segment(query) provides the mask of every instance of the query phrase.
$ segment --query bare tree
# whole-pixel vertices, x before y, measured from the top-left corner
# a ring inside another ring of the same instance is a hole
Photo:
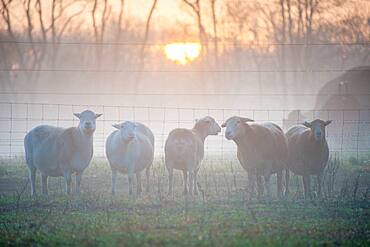
[[[152,16],[157,5],[158,1],[159,0],[153,0],[148,16],[146,20],[145,28],[144,37],[141,48],[140,56],[141,60],[141,64],[144,62],[145,52],[146,47],[149,36],[150,25],[152,18]]]
[[[96,44],[95,48],[96,54],[96,60],[97,68],[99,69],[101,65],[103,48],[99,43],[101,43],[104,41],[104,37],[106,28],[106,23],[109,18],[111,11],[111,6],[108,2],[108,0],[98,1],[99,0],[94,0],[93,5],[93,7],[91,13],[93,25],[94,35],[95,40]],[[98,17],[97,12],[100,5],[101,2],[103,7],[103,9],[101,14],[101,18],[99,20]]]
[[[4,58],[2,59],[7,60],[9,61],[7,62],[12,64],[6,64],[6,66],[13,66],[13,64],[19,64],[20,67],[23,68],[25,67],[22,53],[21,49],[17,43],[15,42],[16,40],[16,36],[13,30],[11,14],[10,11],[13,0],[0,0],[0,12],[2,20],[5,24],[6,25],[5,29],[12,43],[11,45],[14,49],[17,58],[16,60]],[[12,76],[11,77],[11,71],[7,76],[8,80],[11,80]],[[3,53],[6,57],[6,49],[2,46]]]
[[[211,2],[212,20],[213,26],[214,44],[214,52],[216,65],[218,68],[218,56],[219,52],[218,43],[217,23],[216,8],[216,0],[210,0]]]
[[[140,51],[139,58],[139,69],[144,69],[145,56],[146,48],[149,36],[150,26],[150,25],[152,18],[154,12],[158,2],[158,0],[153,0],[149,13],[146,20],[145,27],[144,36]],[[138,82],[141,78],[141,73],[140,71],[137,75],[136,81]]]
[[[188,0],[183,0],[184,3],[191,8],[192,12],[195,14],[197,22],[198,30],[198,34],[199,42],[204,46],[206,51],[208,52],[208,44],[207,35],[203,24],[201,6],[201,2],[200,0],[196,0],[192,2]]]
[[[51,37],[52,45],[51,58],[53,69],[56,63],[60,47],[59,43],[61,40],[67,29],[70,25],[73,19],[81,15],[85,10],[88,4],[85,4],[72,14],[65,16],[65,13],[69,10],[76,7],[76,3],[80,1],[70,1],[66,3],[62,0],[52,0],[52,7],[50,25],[47,30],[51,30]]]

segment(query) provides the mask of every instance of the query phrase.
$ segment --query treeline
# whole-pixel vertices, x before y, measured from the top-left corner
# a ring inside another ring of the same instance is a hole
[[[122,83],[122,76],[127,84],[145,80],[148,74],[143,75],[140,71],[151,70],[175,70],[179,69],[165,59],[161,45],[176,40],[195,40],[202,44],[201,58],[196,62],[188,66],[201,73],[205,71],[224,70],[250,70],[261,71],[275,69],[279,81],[285,87],[290,82],[301,81],[305,84],[312,80],[310,71],[320,68],[334,68],[345,69],[358,65],[366,64],[369,58],[369,26],[370,20],[366,11],[366,1],[356,0],[285,0],[263,1],[227,0],[179,0],[178,4],[185,18],[183,22],[169,20],[168,25],[155,15],[157,10],[168,1],[162,0],[154,0],[137,3],[144,13],[145,18],[136,17],[129,8],[133,3],[128,0],[83,0],[79,1],[67,0],[0,0],[0,79],[3,83],[12,83],[37,84],[41,79],[65,80],[69,75],[60,78],[55,75],[55,70],[83,70],[95,71],[99,74],[88,79],[100,84],[102,75],[98,72],[103,70],[112,82]],[[307,73],[287,74],[286,70],[293,71],[307,71]],[[120,76],[116,75],[114,71],[120,71]],[[233,75],[237,81],[240,75]]]

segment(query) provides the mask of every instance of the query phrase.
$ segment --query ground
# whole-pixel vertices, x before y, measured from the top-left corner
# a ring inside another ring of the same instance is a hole
[[[22,162],[0,164],[0,246],[24,245],[121,246],[294,246],[320,245],[331,246],[341,245],[370,246],[370,224],[369,175],[362,167],[348,168],[349,164],[339,167],[335,179],[334,191],[329,193],[325,184],[324,197],[304,201],[299,178],[293,177],[291,185],[292,194],[288,199],[278,200],[275,196],[271,199],[245,201],[246,173],[235,163],[227,162],[221,167],[213,161],[206,161],[200,175],[201,194],[194,197],[186,197],[182,195],[182,180],[179,171],[175,175],[175,193],[173,197],[167,195],[167,174],[160,160],[153,166],[150,193],[145,192],[140,196],[128,196],[127,179],[124,175],[119,176],[118,193],[115,197],[110,194],[110,171],[105,161],[94,161],[84,174],[81,195],[66,196],[63,192],[63,179],[51,178],[49,182],[50,192],[48,197],[40,195],[33,199],[30,195],[26,166]],[[145,189],[145,178],[143,184]]]

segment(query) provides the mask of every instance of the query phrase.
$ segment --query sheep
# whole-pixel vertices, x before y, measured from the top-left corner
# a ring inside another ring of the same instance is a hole
[[[138,122],[127,121],[120,124],[115,124],[113,125],[117,130],[110,134],[106,142],[106,154],[112,173],[112,194],[115,195],[116,191],[116,181],[118,172],[128,174],[129,182],[129,194],[133,195],[132,182],[134,173],[136,174],[137,184],[137,192],[138,196],[142,192],[141,181],[141,173],[145,168],[147,181],[146,191],[149,192],[149,182],[150,168],[153,162],[154,156],[154,136],[151,130],[144,125]]]
[[[42,177],[42,193],[47,196],[48,193],[47,180],[49,176],[55,177],[64,176],[66,183],[66,193],[71,194],[71,188],[72,174],[76,173],[76,193],[80,194],[80,186],[83,172],[89,165],[93,155],[93,137],[96,127],[96,119],[103,114],[96,114],[90,110],[86,110],[81,113],[73,113],[79,120],[78,127],[71,127],[66,129],[47,125],[41,125],[31,130],[24,138],[24,144],[26,161],[29,171],[29,177],[31,184],[31,195],[36,196],[35,182],[36,178],[36,170],[40,170]]]
[[[304,190],[305,198],[311,197],[310,182],[310,175],[316,175],[318,179],[318,193],[321,197],[321,179],[323,171],[327,164],[329,156],[329,150],[325,135],[325,127],[331,123],[331,120],[327,121],[317,119],[311,122],[305,122],[301,125],[297,125],[293,126],[287,131],[286,135],[288,143],[289,153],[289,157],[288,168],[294,173],[303,177]]]
[[[169,195],[173,195],[173,170],[175,169],[183,171],[184,185],[184,195],[188,195],[188,172],[189,174],[189,194],[192,195],[194,185],[194,194],[198,195],[197,175],[204,156],[204,142],[207,136],[212,135],[216,135],[221,132],[221,129],[213,117],[207,116],[196,121],[195,125],[192,129],[176,128],[170,132],[165,143],[165,164],[169,174]]]
[[[246,122],[255,122],[251,119],[242,117],[235,116],[226,120],[222,125],[222,127],[226,127],[225,135],[226,139],[235,141],[237,148],[237,157],[241,165],[248,173],[248,183],[249,197],[251,197],[254,191],[255,178],[257,179],[258,195],[259,199],[262,196],[264,188],[261,180],[261,176],[264,177],[267,193],[270,198],[270,176],[275,173],[277,173],[277,189],[278,197],[282,198],[282,173],[284,169],[287,169],[286,165],[288,152],[286,139],[284,133],[280,127],[274,123],[254,124],[249,124]]]

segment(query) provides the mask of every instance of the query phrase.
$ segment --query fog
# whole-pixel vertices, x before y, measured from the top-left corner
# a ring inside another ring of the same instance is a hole
[[[329,1],[306,5],[293,1],[289,7],[277,1],[273,3],[237,1],[202,2],[199,9],[183,1],[171,4],[174,12],[168,16],[168,5],[164,2],[139,3],[111,1],[97,3],[95,7],[91,2],[67,3],[57,1],[50,5],[43,2],[27,5],[28,1],[18,4],[12,3],[0,6],[8,15],[1,16],[0,49],[0,90],[3,120],[1,124],[4,146],[3,155],[16,151],[16,155],[22,155],[22,136],[33,127],[40,123],[56,124],[66,127],[76,123],[71,112],[90,108],[104,113],[104,119],[97,131],[98,153],[102,154],[104,139],[111,130],[111,123],[127,120],[141,120],[151,124],[158,136],[159,154],[162,149],[164,139],[171,128],[180,127],[191,128],[195,118],[213,114],[222,123],[228,116],[244,114],[259,121],[274,121],[283,126],[284,118],[291,124],[304,120],[293,116],[289,121],[289,112],[300,109],[305,119],[330,118],[338,120],[332,132],[343,140],[343,131],[355,137],[348,145],[351,151],[368,143],[357,138],[359,131],[369,118],[370,101],[368,9],[363,1],[358,3]],[[168,59],[164,52],[166,44],[189,41],[199,43],[202,48],[199,56],[185,64],[177,63]],[[343,150],[343,141],[337,140],[333,150]],[[221,135],[214,143],[214,152],[220,149]],[[342,123],[353,120],[359,126],[346,125]],[[145,6],[145,11],[138,13],[139,6]],[[8,150],[15,140],[13,151]],[[173,13],[179,17],[174,20]]]

